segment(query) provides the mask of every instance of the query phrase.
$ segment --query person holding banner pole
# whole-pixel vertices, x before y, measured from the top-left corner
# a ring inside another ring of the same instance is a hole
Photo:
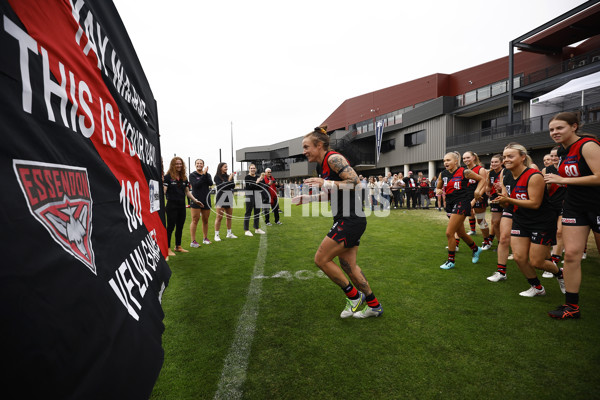
[[[202,207],[203,203],[196,199],[190,191],[190,184],[187,178],[185,163],[181,157],[174,157],[171,161],[169,169],[163,180],[163,185],[167,201],[165,209],[166,213],[168,242],[169,247],[168,254],[170,256],[176,255],[171,249],[171,237],[174,230],[175,232],[175,251],[185,253],[189,252],[181,246],[183,228],[186,217],[186,212],[185,197],[187,197],[194,203]]]

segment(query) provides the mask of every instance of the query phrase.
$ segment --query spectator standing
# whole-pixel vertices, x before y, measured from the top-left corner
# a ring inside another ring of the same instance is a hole
[[[430,203],[429,193],[430,189],[430,183],[426,176],[422,176],[419,185],[420,207],[424,209],[429,209]]]
[[[254,212],[253,225],[256,234],[266,234],[263,230],[259,228],[260,209],[259,204],[262,200],[260,184],[262,180],[259,176],[256,175],[257,170],[255,164],[250,164],[249,168],[249,172],[244,179],[245,203],[246,207],[244,219],[244,230],[246,236],[254,236],[249,229],[249,221],[252,213]]]
[[[282,224],[279,220],[279,207],[277,191],[277,183],[275,179],[272,175],[272,170],[268,167],[265,171],[264,182],[268,187],[269,198],[268,199],[270,211],[265,213],[265,221],[267,226],[271,226],[270,219],[270,215],[272,211],[274,216],[274,220],[275,224],[282,225]]]
[[[238,238],[232,232],[232,217],[234,201],[234,196],[233,192],[235,185],[233,181],[234,173],[227,175],[228,167],[227,163],[221,162],[218,165],[214,180],[216,187],[215,204],[216,208],[215,229],[215,242],[221,241],[220,234],[220,229],[223,216],[226,216],[227,238],[233,239]]]
[[[390,188],[388,183],[387,178],[380,175],[377,183],[379,192],[379,197],[378,195],[381,210],[385,209],[389,209],[390,203]]]
[[[409,209],[411,208],[411,203],[414,210],[417,206],[417,179],[413,176],[413,172],[410,170],[408,176],[404,178],[405,185],[406,203],[406,208]]]
[[[202,219],[203,244],[212,244],[208,238],[208,223],[210,214],[211,202],[210,189],[213,184],[212,178],[208,171],[208,166],[205,167],[203,159],[196,159],[195,164],[196,170],[190,174],[190,182],[193,196],[203,202],[202,206],[192,203],[190,206],[192,220],[190,224],[190,232],[191,240],[190,247],[196,248],[201,246],[196,240],[197,223]]]
[[[441,195],[439,196],[435,194],[435,190],[437,186],[437,177],[433,176],[430,182],[430,194],[432,190],[435,197],[435,205],[434,203],[435,209],[439,211],[441,206]]]
[[[359,175],[360,186],[361,194],[361,200],[363,207],[363,208],[368,206],[369,199],[368,196],[367,179],[361,175]]]
[[[399,188],[400,204],[400,208],[404,207],[405,195],[405,183],[403,173],[398,173],[398,182],[400,189]]]
[[[185,253],[190,252],[181,246],[183,228],[186,217],[186,209],[185,198],[187,197],[196,204],[202,206],[203,204],[193,196],[189,189],[190,185],[187,179],[186,168],[183,160],[179,157],[174,157],[171,161],[169,169],[163,180],[164,191],[167,199],[167,203],[165,208],[167,221],[167,231],[169,248],[168,253],[169,257],[176,255],[171,249],[171,237],[174,230],[175,232],[175,251]]]
[[[394,174],[392,178],[390,186],[391,186],[391,196],[393,204],[395,209],[400,208],[400,184],[401,180],[399,180],[398,175]]]
[[[377,187],[375,183],[375,179],[372,175],[369,178],[368,185],[367,183],[369,193],[370,205],[371,211],[374,211],[374,209],[377,204],[376,197],[376,193]]]

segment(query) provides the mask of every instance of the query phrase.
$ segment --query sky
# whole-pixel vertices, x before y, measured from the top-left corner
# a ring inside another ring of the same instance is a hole
[[[207,1],[201,0],[168,2],[155,0],[114,0],[149,82],[158,105],[162,155],[166,169],[174,154],[190,161],[202,158],[213,175],[220,160],[230,164],[236,150],[248,147],[269,145],[304,135],[320,124],[347,99],[436,73],[449,74],[509,55],[509,42],[585,2],[581,0],[462,0],[455,1],[343,0],[306,0],[299,2],[264,0]],[[239,171],[243,165],[235,158],[233,170]]]

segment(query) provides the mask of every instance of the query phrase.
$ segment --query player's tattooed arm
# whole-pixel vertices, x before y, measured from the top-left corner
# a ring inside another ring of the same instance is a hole
[[[353,168],[350,166],[344,157],[338,154],[335,154],[329,157],[328,162],[332,170],[336,172],[342,179],[338,185],[349,185],[354,186],[360,183],[357,175]]]

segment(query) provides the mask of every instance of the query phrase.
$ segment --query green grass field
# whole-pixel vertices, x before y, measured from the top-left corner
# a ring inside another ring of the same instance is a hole
[[[344,306],[344,292],[319,273],[313,262],[314,253],[333,222],[330,217],[302,216],[302,207],[292,207],[292,215],[282,217],[283,226],[266,227],[267,237],[244,237],[241,218],[234,220],[233,230],[239,239],[225,239],[225,222],[221,230],[222,242],[189,249],[189,214],[184,231],[183,246],[191,251],[171,258],[172,279],[163,296],[165,361],[151,399],[198,399],[227,398],[260,399],[570,399],[600,398],[600,259],[592,240],[584,261],[581,294],[582,319],[557,321],[545,314],[565,300],[555,279],[541,279],[548,295],[529,299],[517,295],[529,285],[512,260],[508,263],[508,281],[492,283],[485,279],[495,271],[496,253],[491,250],[483,253],[479,264],[473,265],[467,246],[461,246],[455,269],[447,271],[438,268],[446,259],[445,214],[434,210],[392,210],[388,218],[370,216],[357,259],[385,311],[382,317],[362,320],[338,318]],[[209,236],[212,241],[214,215],[209,223]],[[241,217],[244,211],[236,209],[234,215]],[[480,232],[474,239],[481,243]]]

